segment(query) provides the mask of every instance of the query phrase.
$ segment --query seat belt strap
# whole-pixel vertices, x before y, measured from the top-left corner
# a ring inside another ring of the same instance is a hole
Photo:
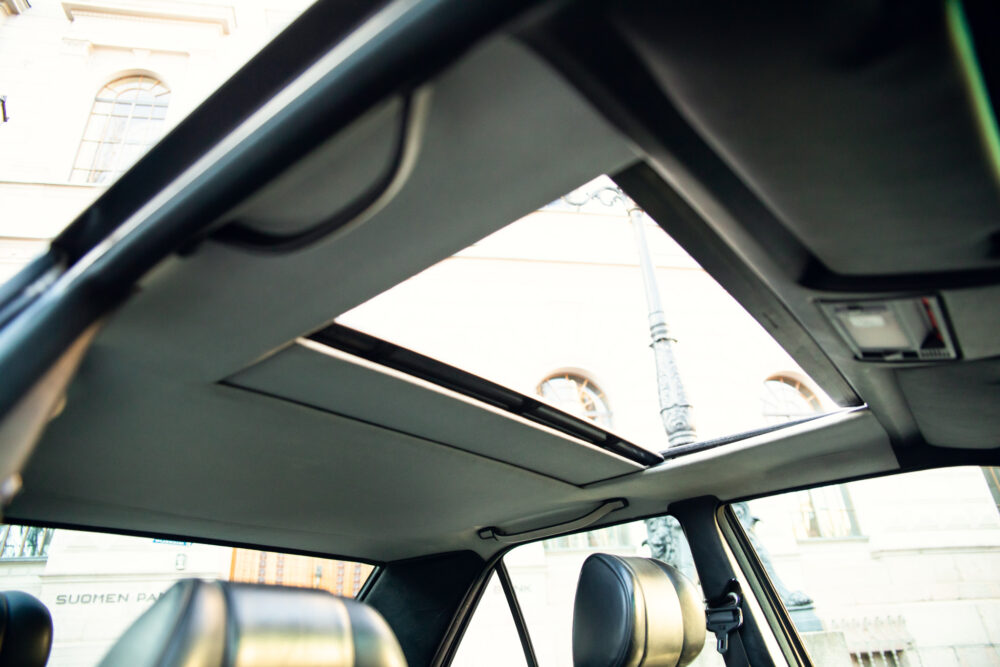
[[[739,583],[736,579],[730,579],[726,584],[723,595],[714,601],[710,601],[706,608],[706,629],[716,635],[718,652],[722,655],[727,667],[749,667],[747,655],[739,632],[743,626],[742,593]]]

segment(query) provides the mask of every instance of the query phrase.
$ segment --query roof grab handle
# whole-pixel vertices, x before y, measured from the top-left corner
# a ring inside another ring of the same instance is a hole
[[[624,498],[606,500],[598,507],[585,515],[570,521],[522,532],[508,533],[496,527],[489,527],[481,529],[478,534],[481,539],[487,540],[492,539],[502,543],[513,544],[546,538],[558,534],[574,531],[588,526],[596,522],[611,512],[627,507],[628,503]]]

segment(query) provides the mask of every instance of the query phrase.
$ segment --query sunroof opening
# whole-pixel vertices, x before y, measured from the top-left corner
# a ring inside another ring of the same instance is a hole
[[[834,410],[838,407],[743,308],[646,214],[637,209],[609,178],[603,176],[485,238],[337,318],[336,322],[456,367],[537,399],[592,422],[642,447],[655,451],[785,423]]]

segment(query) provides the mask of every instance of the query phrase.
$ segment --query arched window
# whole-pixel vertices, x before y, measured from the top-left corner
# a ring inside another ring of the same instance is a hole
[[[762,412],[766,421],[771,424],[780,424],[812,415],[822,410],[821,402],[815,393],[806,385],[793,377],[782,375],[776,375],[765,380],[761,398],[762,402]]]
[[[590,420],[605,428],[611,428],[611,412],[605,394],[588,378],[574,373],[560,373],[548,377],[538,385],[537,393],[552,405],[570,414]]]
[[[133,75],[116,79],[102,88],[95,98],[70,178],[74,183],[110,183],[140,157],[162,134],[171,92],[162,82],[148,75]]]

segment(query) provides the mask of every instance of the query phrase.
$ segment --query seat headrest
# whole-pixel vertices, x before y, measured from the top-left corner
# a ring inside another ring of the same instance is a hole
[[[197,665],[205,667],[237,665],[248,667],[260,665],[355,667],[406,667],[405,658],[391,629],[376,611],[359,602],[318,590],[189,579],[178,582],[164,593],[151,608],[135,621],[104,658],[102,665],[154,666]]]
[[[706,643],[705,612],[698,590],[690,580],[673,567],[655,559],[595,554],[587,558],[582,567],[575,599],[573,626],[573,659],[575,667],[683,667],[695,659]]]
[[[29,594],[18,591],[0,592],[0,666],[43,667],[47,662],[52,645],[53,627],[50,613],[42,602]]]

